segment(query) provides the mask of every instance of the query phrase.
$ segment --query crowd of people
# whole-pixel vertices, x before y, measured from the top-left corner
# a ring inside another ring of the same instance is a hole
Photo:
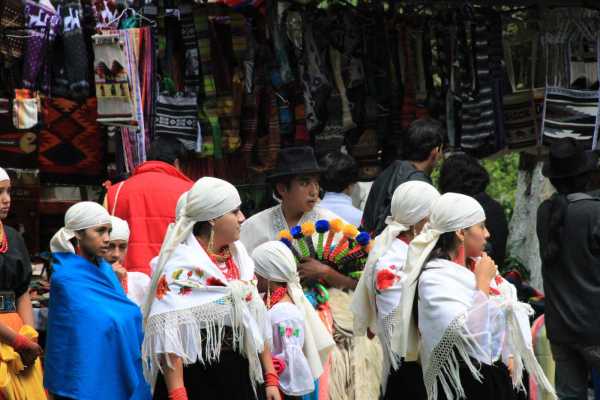
[[[438,191],[430,177],[442,157],[445,133],[440,123],[428,118],[415,121],[406,133],[403,157],[386,168],[373,183],[363,211],[352,203],[359,169],[351,156],[337,151],[317,160],[311,147],[282,148],[276,167],[268,177],[278,204],[246,219],[241,210],[242,200],[235,186],[223,180],[207,176],[193,183],[178,170],[184,150],[176,142],[160,139],[152,145],[148,160],[128,179],[110,187],[103,205],[86,201],[75,204],[65,214],[64,225],[49,243],[53,256],[47,338],[43,351],[37,341],[28,291],[32,267],[23,240],[14,229],[0,224],[0,399],[152,399],[163,400],[208,399],[322,400],[419,399],[437,400],[465,399],[522,400],[530,375],[552,398],[585,400],[589,370],[600,365],[600,333],[594,320],[600,309],[600,200],[585,192],[589,176],[598,166],[598,159],[573,140],[559,140],[552,147],[543,171],[558,191],[540,206],[537,224],[546,296],[546,326],[556,365],[556,378],[546,376],[534,353],[530,323],[532,308],[519,300],[516,288],[498,273],[506,252],[507,222],[501,206],[485,192],[490,177],[477,160],[463,154],[451,155],[441,166]],[[359,226],[374,238],[362,271],[349,273],[314,257],[303,257],[281,233],[322,225],[323,220],[352,232]],[[6,218],[10,207],[10,176],[0,168],[0,218]],[[315,302],[306,290],[308,284],[320,289]]]

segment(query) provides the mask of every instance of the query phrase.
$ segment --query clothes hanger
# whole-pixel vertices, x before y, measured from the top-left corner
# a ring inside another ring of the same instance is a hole
[[[112,26],[116,24],[118,28],[118,24],[123,17],[126,16],[126,15],[129,10],[132,14],[131,16],[134,18],[139,18],[139,19],[147,22],[150,26],[154,27],[158,26],[157,25],[156,21],[149,18],[148,18],[142,14],[138,13],[135,9],[130,7],[126,7],[117,17],[107,24],[107,26]]]

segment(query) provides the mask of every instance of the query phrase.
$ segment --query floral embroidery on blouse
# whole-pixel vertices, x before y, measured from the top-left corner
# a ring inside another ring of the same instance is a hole
[[[392,266],[383,269],[377,272],[376,277],[376,290],[380,293],[391,287],[395,284],[400,281],[400,277],[395,273],[396,268],[393,264]]]
[[[298,328],[294,328],[290,326],[286,326],[285,324],[281,323],[278,327],[279,335],[282,337],[290,337],[294,336],[295,337],[299,337],[300,335],[300,329]]]
[[[166,293],[170,291],[167,280],[165,274],[163,274],[159,280],[158,283],[156,290],[156,297],[158,300],[162,300]]]

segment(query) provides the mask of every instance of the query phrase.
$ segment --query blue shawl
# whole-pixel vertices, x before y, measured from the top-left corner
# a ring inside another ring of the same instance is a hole
[[[45,387],[53,394],[75,399],[146,400],[151,398],[149,387],[144,380],[142,371],[141,348],[143,340],[141,310],[127,298],[110,265],[104,260],[99,261],[99,267],[81,257],[70,253],[53,253],[55,261],[51,278],[51,285],[45,363]]]

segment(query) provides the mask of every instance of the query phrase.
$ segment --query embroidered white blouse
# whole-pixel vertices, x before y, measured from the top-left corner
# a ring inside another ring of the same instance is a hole
[[[280,377],[280,388],[286,395],[293,396],[301,396],[313,392],[315,388],[311,370],[307,360],[303,352],[304,338],[304,318],[297,306],[289,302],[281,302],[274,305],[269,311],[269,315],[272,327],[272,356],[282,359],[286,365],[284,370]]]

